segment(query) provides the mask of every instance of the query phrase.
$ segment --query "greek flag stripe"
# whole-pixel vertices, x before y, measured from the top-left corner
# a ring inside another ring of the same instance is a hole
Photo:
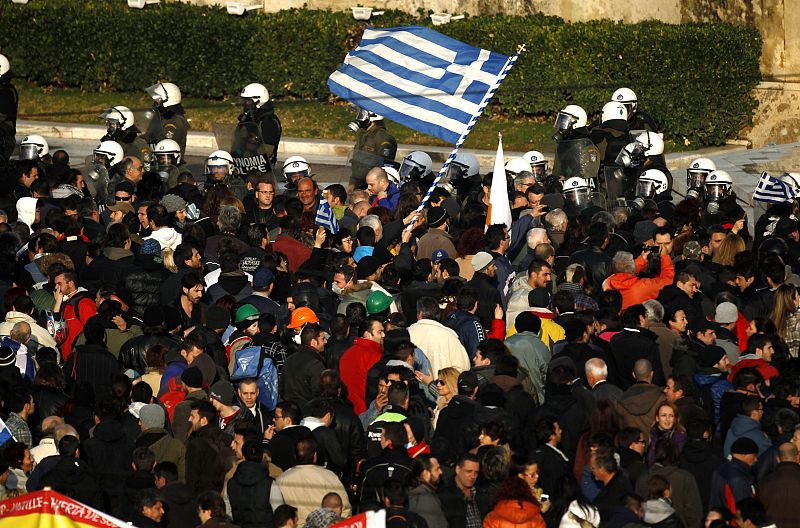
[[[318,207],[315,219],[315,224],[325,228],[332,234],[338,233],[339,228],[337,220],[331,206],[326,199],[321,198]]]
[[[759,180],[754,190],[753,196],[753,200],[771,203],[780,203],[789,202],[795,198],[795,192],[788,184],[778,179],[771,176],[766,172],[762,172]]]
[[[486,96],[506,69],[509,58],[504,55],[467,45],[424,27],[411,26],[385,29],[365,29],[360,46],[348,54],[341,68],[330,76],[328,83],[333,93],[361,107],[416,130],[439,138],[451,143],[456,143],[479,112]]]

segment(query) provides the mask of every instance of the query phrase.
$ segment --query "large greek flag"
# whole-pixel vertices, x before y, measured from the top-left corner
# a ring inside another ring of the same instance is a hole
[[[347,55],[342,66],[329,77],[328,84],[334,94],[359,106],[413,129],[455,144],[474,115],[479,112],[482,100],[501,74],[509,58],[504,55],[470,46],[424,27],[410,26],[397,28],[365,29],[359,46]]]

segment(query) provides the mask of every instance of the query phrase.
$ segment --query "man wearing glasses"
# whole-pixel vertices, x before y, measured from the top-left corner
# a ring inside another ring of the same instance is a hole
[[[116,195],[119,185],[124,182],[130,183],[131,188],[135,190],[138,183],[143,179],[144,171],[144,167],[142,161],[138,158],[134,156],[128,156],[123,159],[121,166],[122,176],[116,176],[109,182],[108,189],[108,197]],[[126,193],[133,196],[133,191]],[[118,200],[115,196],[114,200]]]
[[[275,195],[275,187],[273,182],[265,178],[256,182],[255,191],[255,200],[247,203],[244,222],[247,224],[259,224],[266,225],[269,230],[277,228],[279,224],[279,219],[273,208],[273,202]]]
[[[772,444],[766,434],[762,429],[761,424],[764,414],[764,409],[762,400],[757,396],[746,396],[741,403],[741,411],[733,420],[725,438],[724,451],[723,453],[726,458],[731,454],[731,448],[734,442],[740,438],[746,437],[752,440],[758,448],[758,456],[760,456],[770,448]]]

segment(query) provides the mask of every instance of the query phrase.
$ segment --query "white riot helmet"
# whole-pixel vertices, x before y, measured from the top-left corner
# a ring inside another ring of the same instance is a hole
[[[457,183],[480,174],[480,165],[476,156],[467,152],[459,152],[452,161],[448,170],[448,182]]]
[[[542,153],[538,151],[533,150],[527,152],[523,155],[523,159],[527,161],[530,165],[533,173],[537,181],[542,181],[546,176],[548,165],[548,161]]]
[[[636,142],[640,143],[645,146],[644,155],[647,156],[661,155],[664,151],[664,145],[663,140],[657,132],[645,131],[634,138]]]
[[[601,117],[601,123],[605,123],[612,120],[622,120],[627,121],[628,117],[628,111],[626,106],[620,102],[613,101],[606,103],[603,107]]]
[[[0,77],[1,77],[10,71],[10,63],[8,59],[4,55],[0,54]]]
[[[292,184],[296,184],[302,177],[309,177],[310,173],[310,168],[305,158],[298,156],[292,156],[285,161],[283,167],[283,175],[286,182]]]
[[[695,189],[702,188],[707,177],[710,173],[716,170],[716,166],[714,162],[707,158],[697,158],[691,162],[687,170],[687,189]]]
[[[564,183],[562,192],[565,202],[579,209],[585,208],[591,205],[591,186],[589,180],[576,176],[568,178]]]
[[[648,198],[652,198],[659,194],[669,190],[669,185],[667,177],[661,170],[655,169],[650,169],[643,172],[638,178],[635,197]]]
[[[718,201],[730,195],[732,187],[732,179],[729,173],[723,170],[715,170],[706,177],[704,185],[705,189],[705,194],[709,201]]]
[[[150,95],[154,102],[154,106],[162,106],[166,108],[180,104],[182,99],[180,90],[177,85],[169,82],[159,82],[147,88],[146,87],[146,92]]]
[[[118,133],[130,129],[134,124],[134,114],[128,107],[122,106],[115,106],[107,109],[99,116],[106,123],[107,129],[107,134],[110,136],[114,136]]]
[[[555,123],[555,128],[562,131],[569,130],[586,126],[587,122],[587,115],[585,110],[581,107],[577,105],[568,105],[558,113]]]
[[[213,152],[207,157],[205,167],[205,174],[211,177],[213,180],[218,182],[224,180],[232,171],[234,161],[232,156],[229,152],[222,150],[218,150]]]
[[[124,152],[122,146],[115,141],[109,140],[105,141],[102,141],[94,150],[95,163],[101,164],[107,168],[113,167],[122,161],[124,157]]]
[[[176,166],[180,163],[181,158],[180,147],[178,143],[171,139],[165,139],[157,142],[154,152],[159,166],[167,166],[171,165]]]
[[[33,160],[40,159],[49,153],[49,146],[46,140],[41,135],[32,134],[23,138],[20,144],[20,153],[19,158],[22,160]]]
[[[246,105],[249,100],[257,110],[259,108],[270,99],[268,91],[265,86],[259,83],[251,83],[244,87],[240,93],[240,97],[245,105]]]
[[[779,179],[790,186],[794,191],[796,197],[800,197],[800,173],[796,172],[785,172]]]
[[[419,180],[425,178],[432,170],[432,162],[431,158],[427,153],[420,151],[413,151],[404,158],[399,171],[400,176],[402,181]]]
[[[532,174],[532,168],[530,163],[524,159],[520,157],[510,158],[506,163],[504,168],[507,174],[513,177],[517,177],[520,173],[525,172]]]
[[[401,181],[399,172],[396,168],[389,166],[382,166],[383,170],[385,171],[390,182],[393,182],[397,186],[399,186]]]
[[[638,105],[638,100],[634,91],[628,88],[623,87],[616,90],[612,95],[611,101],[621,103],[626,106],[628,118],[632,117],[636,112]]]

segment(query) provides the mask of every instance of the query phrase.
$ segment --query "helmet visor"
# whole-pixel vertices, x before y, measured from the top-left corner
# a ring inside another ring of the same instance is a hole
[[[706,184],[705,187],[706,193],[706,197],[711,201],[718,201],[726,197],[729,193],[729,189],[727,184]]]
[[[562,112],[558,113],[555,123],[555,129],[560,130],[567,130],[572,129],[577,122],[577,118],[573,115]]]
[[[591,205],[591,190],[585,187],[583,188],[571,189],[564,192],[564,198],[566,202],[580,209],[585,208]]]
[[[547,162],[532,166],[532,170],[537,182],[541,182],[545,179],[547,170]]]
[[[20,150],[19,159],[24,160],[34,160],[39,158],[40,146],[33,144],[26,144],[20,146]]]
[[[687,169],[687,188],[701,188],[704,184],[709,171],[703,170],[691,169]]]
[[[635,167],[641,165],[644,158],[645,146],[638,142],[633,142],[626,145],[620,152],[615,161],[615,164],[624,167]]]
[[[104,166],[108,166],[109,164],[109,157],[107,153],[99,152],[95,151],[94,156],[94,162],[97,164]]]
[[[365,122],[369,121],[369,111],[361,108],[359,108],[356,115],[356,121],[359,122]]]
[[[468,173],[469,167],[459,163],[452,162],[448,168],[447,176],[447,180],[455,183],[468,177]]]
[[[410,180],[419,179],[423,176],[424,170],[423,166],[411,160],[406,158],[403,162],[400,168],[399,173],[402,181],[406,181]]]
[[[158,106],[167,100],[167,94],[165,89],[162,83],[157,83],[145,89],[148,94],[152,98],[154,102],[154,106]]]
[[[162,166],[175,165],[175,155],[170,153],[159,153],[157,157],[158,164]]]
[[[205,171],[206,175],[217,181],[221,181],[227,176],[229,172],[229,168],[227,163],[222,163],[218,160],[214,160],[207,162]]]
[[[644,180],[640,179],[637,183],[635,196],[640,197],[653,197],[656,193],[657,182],[650,180]]]
[[[243,111],[250,112],[254,110],[256,106],[256,102],[255,98],[249,97],[241,97],[241,103]]]

